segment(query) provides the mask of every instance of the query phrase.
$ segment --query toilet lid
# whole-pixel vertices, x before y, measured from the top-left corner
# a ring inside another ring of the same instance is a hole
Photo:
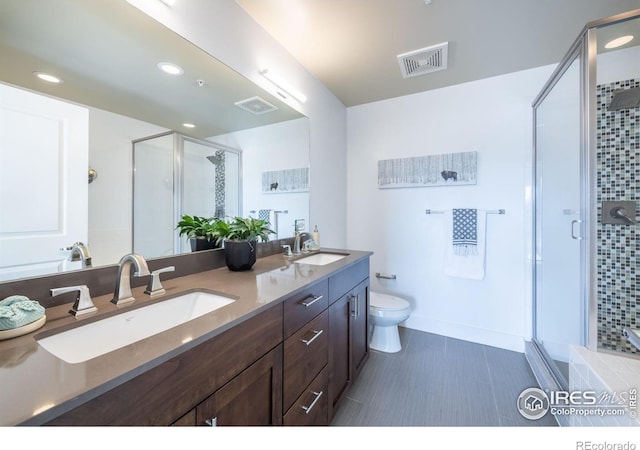
[[[384,294],[380,294],[372,292],[370,296],[370,306],[380,309],[390,309],[397,310],[407,308],[411,305],[405,300],[392,296]]]

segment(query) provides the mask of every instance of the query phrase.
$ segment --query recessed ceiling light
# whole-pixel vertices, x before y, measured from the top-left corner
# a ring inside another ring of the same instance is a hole
[[[183,127],[188,128],[195,128],[195,125],[191,123],[183,123]]]
[[[51,83],[60,83],[64,82],[60,78],[53,75],[41,72],[33,72],[34,75],[40,79]]]
[[[175,64],[166,62],[162,62],[157,65],[159,69],[166,73],[173,75],[181,75],[184,73],[183,69],[179,66]]]
[[[610,49],[616,48],[624,45],[634,39],[634,36],[630,35],[626,35],[626,36],[619,37],[610,41],[605,44],[605,48]]]

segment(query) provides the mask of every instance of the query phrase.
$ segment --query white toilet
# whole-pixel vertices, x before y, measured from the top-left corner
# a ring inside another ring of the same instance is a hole
[[[398,324],[402,323],[409,317],[410,311],[410,305],[408,301],[391,295],[374,292],[370,292],[370,318],[374,327],[370,343],[370,348],[376,350],[389,353],[394,353],[402,350],[398,329]]]

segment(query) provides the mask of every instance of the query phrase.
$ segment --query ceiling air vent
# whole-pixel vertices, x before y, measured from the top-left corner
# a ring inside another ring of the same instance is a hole
[[[259,97],[260,96],[255,96],[235,103],[235,105],[253,114],[258,115],[264,114],[278,109],[279,108]]]
[[[403,78],[408,78],[446,69],[447,67],[448,41],[440,44],[401,54],[397,56]]]

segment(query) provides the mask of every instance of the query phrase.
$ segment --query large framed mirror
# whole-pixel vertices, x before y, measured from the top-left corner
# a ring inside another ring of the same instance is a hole
[[[133,176],[133,142],[150,136],[176,133],[196,141],[203,141],[241,155],[237,178],[242,183],[235,211],[244,216],[266,214],[272,222],[278,222],[278,238],[293,236],[295,223],[309,223],[309,182],[288,190],[265,189],[265,181],[275,174],[283,178],[309,170],[309,125],[306,117],[159,23],[125,1],[103,0],[2,0],[0,8],[0,282],[83,268],[83,260],[71,257],[74,242],[83,242],[91,257],[91,267],[114,264],[133,249]],[[158,70],[164,61],[179,65],[178,76]],[[61,83],[49,83],[35,76],[39,73],[59,76]],[[198,199],[190,197],[183,204],[198,205]],[[164,201],[160,197],[151,203],[160,208]],[[175,224],[168,224],[167,233],[175,233]],[[176,251],[191,251],[187,246]]]

